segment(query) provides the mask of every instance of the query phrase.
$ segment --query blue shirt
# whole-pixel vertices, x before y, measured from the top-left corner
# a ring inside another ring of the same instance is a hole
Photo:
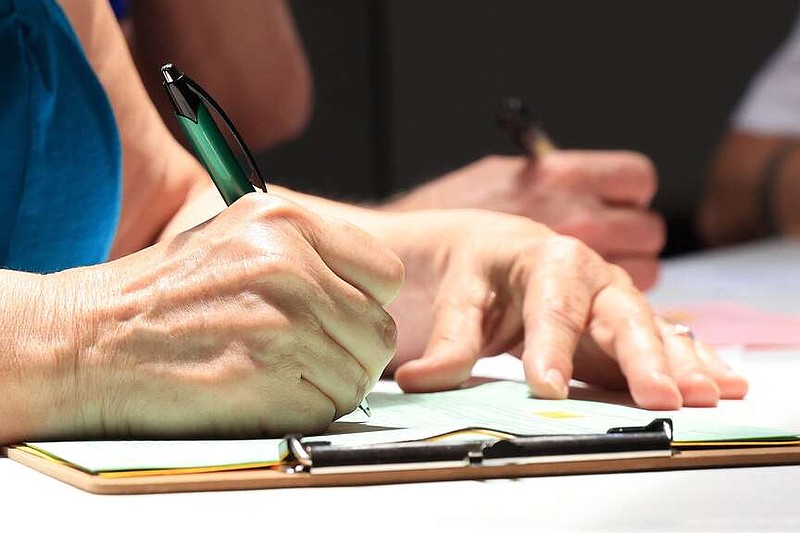
[[[0,170],[0,267],[42,273],[101,262],[107,259],[120,211],[121,181],[121,147],[114,117],[108,100],[63,12],[53,0],[0,0]]]

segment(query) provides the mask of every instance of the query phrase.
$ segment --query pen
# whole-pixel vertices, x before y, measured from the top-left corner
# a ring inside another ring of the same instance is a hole
[[[247,147],[230,120],[218,104],[195,82],[169,62],[161,67],[165,88],[172,104],[178,121],[189,140],[193,150],[208,172],[227,205],[231,204],[246,193],[255,191],[255,186],[267,193],[266,185]],[[209,111],[208,105],[218,114],[240,147],[243,156],[240,160],[232,151]],[[242,162],[248,167],[243,169]]]
[[[496,115],[497,124],[502,129],[507,132],[513,143],[517,146],[531,159],[536,159],[556,150],[556,146],[549,137],[542,127],[540,122],[523,103],[520,98],[507,98],[501,104]]]
[[[174,109],[178,121],[189,140],[194,152],[206,169],[226,204],[230,205],[245,194],[253,192],[258,188],[267,193],[266,183],[243,139],[221,107],[203,88],[171,63],[166,63],[161,68],[164,86]],[[237,157],[209,111],[209,107],[217,114],[239,147],[241,155]],[[366,396],[358,407],[368,418],[371,414]]]

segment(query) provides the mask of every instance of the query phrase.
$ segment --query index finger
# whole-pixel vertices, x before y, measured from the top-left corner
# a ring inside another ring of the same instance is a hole
[[[338,276],[371,296],[382,305],[386,305],[395,299],[400,290],[404,275],[404,265],[397,255],[377,239],[355,226],[342,220],[331,218],[323,218],[324,224],[317,227],[317,231],[307,232],[306,236],[316,249],[323,260]]]
[[[273,194],[249,193],[236,202],[230,208],[253,209],[261,221],[270,221],[281,220],[292,225],[313,248],[330,270],[340,278],[374,299],[383,306],[389,303],[399,294],[404,274],[403,262],[386,246],[373,236],[346,221],[317,214],[295,203]]]

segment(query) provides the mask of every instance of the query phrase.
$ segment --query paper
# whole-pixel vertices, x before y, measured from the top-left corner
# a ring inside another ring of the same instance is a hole
[[[700,442],[727,442],[751,440],[796,439],[796,435],[781,430],[713,423],[709,421],[713,414],[713,409],[702,409],[708,416],[698,417],[692,409],[659,413],[646,410],[606,403],[577,400],[544,400],[531,398],[526,383],[510,381],[499,381],[467,389],[435,393],[415,394],[374,393],[369,396],[374,415],[368,423],[388,427],[421,427],[456,423],[464,427],[481,427],[518,435],[533,434],[578,434],[603,433],[612,427],[643,426],[660,416],[672,418],[674,425],[674,441],[683,443]]]
[[[531,398],[525,382],[498,381],[467,389],[425,394],[405,394],[394,392],[373,392],[369,397],[372,415],[368,422],[358,423],[344,418],[332,425],[328,434],[302,439],[306,441],[326,441],[336,445],[364,445],[427,439],[466,428],[484,428],[512,435],[539,435],[604,433],[611,427],[644,426],[660,416],[672,417],[674,425],[674,441],[680,443],[727,443],[731,442],[797,440],[797,436],[780,430],[714,423],[712,409],[702,410],[705,415],[699,418],[694,410],[660,413],[606,403],[576,400],[544,400]],[[278,464],[286,455],[285,441],[279,439],[257,439],[251,440],[175,441],[108,441],[27,443],[29,447],[93,473],[108,472],[164,471],[170,474],[177,469],[207,471],[268,466]],[[481,438],[498,438],[485,435]]]
[[[800,346],[800,316],[765,312],[742,305],[722,301],[718,302],[699,303],[659,309],[658,313],[668,319],[691,327],[696,337],[716,347],[731,346],[740,346],[748,348],[770,348]]]
[[[278,464],[287,456],[287,449],[283,439],[253,439],[249,440],[175,440],[153,441],[84,441],[27,443],[27,446],[51,456],[66,461],[92,473],[101,472],[143,470],[225,467],[244,467],[267,466]]]
[[[779,239],[754,241],[748,244],[712,249],[666,260],[658,283],[646,295],[655,308],[682,306],[688,303],[697,303],[723,301],[745,302],[754,308],[766,311],[777,311],[790,315],[800,315],[800,277],[798,273],[800,262],[800,239],[788,240]]]

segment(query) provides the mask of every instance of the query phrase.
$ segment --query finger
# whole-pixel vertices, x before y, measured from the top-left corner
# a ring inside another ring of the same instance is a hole
[[[720,398],[720,388],[717,384],[708,374],[706,366],[698,356],[694,340],[688,335],[676,333],[675,325],[659,317],[655,318],[665,348],[671,373],[681,392],[684,406],[705,407],[715,406]]]
[[[660,410],[670,410],[679,408],[683,401],[680,390],[671,375],[666,353],[651,311],[643,296],[634,289],[628,277],[620,270],[614,277],[614,281],[598,293],[595,299],[590,328],[590,334],[597,344],[610,356],[616,359],[625,378],[634,401],[641,407]]]
[[[620,267],[631,277],[633,283],[638,290],[645,291],[655,286],[659,278],[660,266],[660,262],[657,258],[607,257],[606,259]]]
[[[284,272],[274,272],[261,281],[259,291],[262,297],[284,312],[292,323],[302,324],[311,329],[309,334],[314,335],[316,331],[321,330],[340,346],[365,369],[372,381],[376,381],[394,354],[397,331],[393,318],[372,298],[335,274],[308,243],[300,237],[295,237],[299,243],[291,245],[292,255]]]
[[[391,250],[369,234],[344,221],[329,217],[322,217],[294,203],[272,194],[268,195],[252,193],[246,195],[236,202],[232,207],[254,211],[261,221],[268,224],[274,224],[279,221],[290,223],[309,242],[329,268],[341,278],[384,305],[392,301],[398,295],[404,273],[404,267],[400,260]]]
[[[375,382],[395,353],[397,330],[393,317],[374,300],[328,270],[322,265],[317,272],[318,289],[315,297],[303,304],[311,308],[320,321],[322,329],[339,345],[353,356]]]
[[[257,435],[273,437],[284,436],[289,433],[312,434],[324,432],[336,417],[335,406],[328,396],[315,385],[301,376],[295,382],[288,380],[282,385],[287,389],[287,394],[275,394],[273,389],[266,390],[264,404],[272,407],[263,411],[270,415],[259,420]],[[230,410],[226,409],[219,416],[225,420],[231,420]],[[231,431],[223,434],[231,434]]]
[[[336,407],[336,418],[353,411],[374,385],[374,373],[370,373],[346,350],[322,330],[315,335],[307,333],[297,340],[294,352],[302,378],[306,380],[320,390]]]
[[[595,269],[584,269],[585,262],[596,256],[581,252],[587,249],[571,239],[562,239],[546,250],[548,261],[539,265],[538,258],[530,257],[520,268],[521,273],[512,289],[524,297],[521,305],[524,328],[524,345],[522,360],[527,381],[534,395],[544,398],[566,398],[568,394],[568,383],[573,371],[572,358],[588,319],[592,300],[601,283],[597,278]]]
[[[720,395],[722,399],[741,399],[746,396],[748,389],[748,383],[743,377],[736,373],[721,359],[717,355],[711,346],[701,341],[695,339],[696,353],[706,366],[709,375],[716,383],[720,389]]]
[[[484,315],[492,293],[484,280],[473,276],[452,273],[444,280],[437,299],[434,305],[432,333],[422,357],[403,364],[396,371],[394,377],[401,388],[408,392],[420,392],[451,389],[463,384],[470,377],[472,368],[479,357],[485,341],[483,331]]]
[[[654,212],[631,208],[611,207],[596,210],[584,215],[581,220],[558,225],[557,231],[578,238],[606,258],[614,256],[641,256],[655,258],[662,250],[666,241],[666,228],[663,218]]]
[[[605,201],[612,204],[646,207],[652,200],[657,188],[656,170],[651,160],[644,155],[628,151],[594,151],[560,150],[549,155],[541,161],[543,175],[550,172],[554,176],[560,176],[585,190],[589,190]]]
[[[402,262],[389,248],[367,233],[347,222],[327,217],[324,225],[308,235],[326,264],[340,277],[368,294],[381,304],[386,305],[395,299],[400,290],[404,274],[404,267]]]
[[[144,426],[136,425],[138,434],[149,434],[163,438],[173,438],[177,435],[196,436],[208,435],[233,437],[281,437],[289,433],[313,434],[324,431],[335,418],[336,407],[328,396],[294,369],[286,368],[272,369],[268,372],[252,372],[246,381],[237,380],[237,384],[216,400],[212,406],[192,404],[194,416],[185,414],[175,417],[162,410],[156,418],[159,427],[153,428],[151,422]],[[155,408],[146,412],[156,412]]]

